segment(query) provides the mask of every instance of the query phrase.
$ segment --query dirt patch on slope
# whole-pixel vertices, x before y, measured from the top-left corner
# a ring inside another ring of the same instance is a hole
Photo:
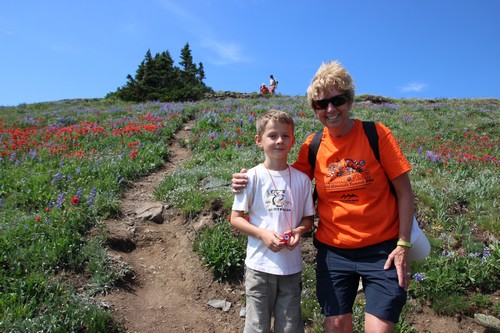
[[[169,161],[160,169],[141,180],[130,184],[120,204],[122,215],[107,220],[106,225],[110,235],[112,248],[108,253],[116,260],[124,262],[131,266],[135,275],[132,283],[127,290],[122,289],[116,290],[103,298],[111,307],[117,319],[125,324],[129,331],[142,333],[181,332],[237,332],[242,330],[244,319],[240,318],[239,313],[241,307],[242,291],[241,284],[233,285],[214,281],[211,273],[204,267],[192,249],[194,237],[193,221],[187,221],[182,213],[172,207],[165,207],[163,213],[163,223],[157,223],[139,218],[137,212],[146,205],[159,204],[153,197],[153,192],[166,175],[191,157],[189,149],[181,147],[180,142],[189,136],[188,125],[183,130],[179,131],[169,147],[171,154]],[[209,306],[208,301],[213,299],[231,301],[231,308],[227,311]]]

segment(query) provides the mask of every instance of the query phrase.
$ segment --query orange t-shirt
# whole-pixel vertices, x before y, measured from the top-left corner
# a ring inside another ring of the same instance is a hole
[[[379,138],[378,142],[382,167],[376,159],[374,155],[360,120],[355,120],[354,126],[348,134],[339,138],[333,138],[325,127],[316,159],[316,167],[313,175],[308,159],[309,148],[313,135],[309,136],[301,146],[297,160],[292,166],[315,179],[318,196],[317,210],[319,215],[318,227],[315,237],[320,243],[340,248],[359,248],[379,243],[391,239],[399,238],[399,223],[397,201],[391,192],[387,178],[394,179],[411,170],[411,166],[401,151],[390,130],[381,123],[377,123],[376,127]]]

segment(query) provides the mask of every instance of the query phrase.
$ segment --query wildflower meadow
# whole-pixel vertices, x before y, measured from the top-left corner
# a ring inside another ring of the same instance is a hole
[[[153,171],[169,158],[168,142],[184,123],[193,119],[191,138],[182,144],[193,150],[194,156],[173,173],[168,175],[155,191],[156,197],[183,210],[188,221],[208,209],[214,200],[222,202],[225,213],[213,228],[221,228],[218,232],[202,231],[194,246],[204,262],[222,278],[242,270],[244,240],[226,227],[232,201],[230,182],[232,173],[252,166],[262,160],[263,154],[254,144],[255,116],[271,108],[287,110],[295,119],[297,143],[290,154],[290,162],[294,161],[301,143],[308,135],[320,129],[321,125],[307,105],[304,96],[275,96],[264,98],[256,95],[248,98],[178,103],[124,103],[106,99],[72,100],[0,108],[0,332],[123,332],[127,330],[93,298],[98,294],[108,292],[130,273],[129,268],[115,264],[106,254],[106,237],[102,222],[107,216],[119,213],[120,195],[129,183]],[[384,103],[374,103],[359,95],[352,110],[353,118],[383,122],[391,129],[413,167],[410,176],[415,193],[417,219],[431,242],[432,252],[428,258],[412,264],[413,280],[409,290],[410,300],[397,330],[412,333],[411,320],[421,305],[430,304],[435,312],[447,316],[458,314],[469,316],[479,312],[500,317],[500,305],[494,297],[500,282],[499,209],[500,181],[500,101],[495,99],[481,100],[470,99],[404,100],[385,99]],[[308,262],[304,271],[303,316],[312,331],[320,332],[321,316],[314,298],[314,270]],[[223,247],[217,248],[217,241],[204,242],[202,234],[225,242]],[[238,241],[228,241],[227,237],[235,237]],[[214,261],[211,256],[224,257]]]

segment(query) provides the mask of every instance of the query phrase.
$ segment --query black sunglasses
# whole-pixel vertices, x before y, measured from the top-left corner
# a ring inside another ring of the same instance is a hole
[[[342,105],[346,103],[349,99],[349,97],[347,93],[337,95],[330,98],[329,99],[315,100],[312,101],[312,105],[315,110],[322,110],[327,108],[330,103],[334,106],[337,107]]]

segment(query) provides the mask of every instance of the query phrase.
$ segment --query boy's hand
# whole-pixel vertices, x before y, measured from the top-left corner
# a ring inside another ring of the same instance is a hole
[[[273,231],[265,229],[262,229],[261,232],[260,238],[269,249],[274,252],[278,252],[286,246],[286,243],[282,242],[281,241],[282,237],[277,233]]]
[[[290,239],[289,240],[286,244],[287,249],[292,250],[300,243],[301,234],[297,229],[293,229],[287,233],[290,235]]]
[[[248,182],[248,177],[246,174],[247,170],[246,169],[242,169],[240,173],[234,173],[232,176],[232,192],[236,194],[236,193],[240,193],[240,191],[246,187]]]

